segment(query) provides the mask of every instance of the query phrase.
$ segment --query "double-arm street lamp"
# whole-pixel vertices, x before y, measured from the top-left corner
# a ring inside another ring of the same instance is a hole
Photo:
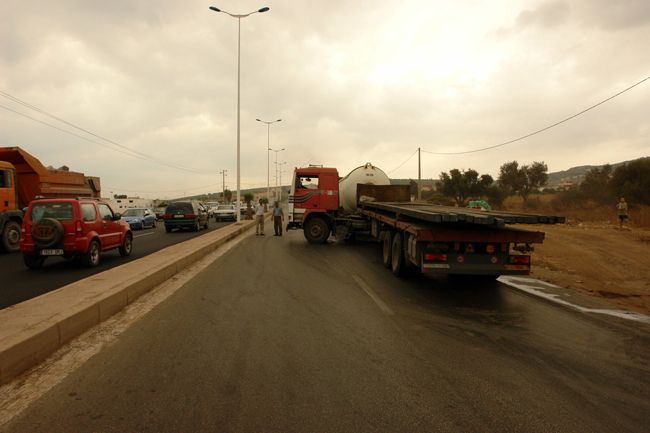
[[[241,31],[241,18],[244,18],[256,13],[262,13],[268,11],[269,7],[265,7],[247,14],[232,14],[212,6],[210,6],[209,9],[216,12],[221,12],[238,19],[238,65],[237,88],[237,223],[241,222],[241,205],[240,174],[240,73]]]
[[[270,125],[277,122],[281,122],[281,118],[275,121],[264,121],[259,119],[255,119],[258,121],[267,124],[267,149],[268,147],[267,154],[267,199],[270,200],[270,161],[269,157],[270,153]]]

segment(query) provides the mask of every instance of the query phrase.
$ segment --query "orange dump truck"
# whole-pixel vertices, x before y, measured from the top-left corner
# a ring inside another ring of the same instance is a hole
[[[35,157],[18,147],[6,147],[0,149],[0,248],[10,252],[17,252],[19,248],[19,242],[23,217],[22,209],[38,196],[46,198],[63,198],[90,197],[101,198],[100,178],[87,176],[82,173],[60,170],[48,169]]]

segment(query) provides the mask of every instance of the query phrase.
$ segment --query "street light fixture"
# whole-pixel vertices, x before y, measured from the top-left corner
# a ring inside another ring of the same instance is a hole
[[[209,9],[216,12],[221,12],[238,19],[238,65],[237,88],[237,222],[241,223],[241,206],[240,173],[240,104],[240,69],[241,37],[241,18],[244,18],[256,13],[262,13],[268,11],[270,7],[265,7],[247,14],[232,14],[212,6],[210,6]]]
[[[267,150],[267,199],[270,199],[270,158],[269,160],[270,150],[270,125],[274,123],[282,121],[279,119],[275,121],[265,121],[258,119],[256,119],[257,121],[262,122],[267,124],[267,147],[269,150]]]

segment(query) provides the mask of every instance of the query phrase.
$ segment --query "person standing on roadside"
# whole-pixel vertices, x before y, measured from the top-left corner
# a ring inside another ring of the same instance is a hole
[[[258,204],[255,206],[256,226],[256,235],[264,236],[264,216],[265,206],[262,199],[260,199]]]
[[[621,200],[617,205],[618,212],[619,218],[620,229],[623,229],[623,225],[625,222],[626,229],[629,230],[628,207],[627,202],[626,204],[625,198],[621,198]]]
[[[275,236],[282,236],[282,224],[284,220],[284,216],[282,208],[279,205],[278,201],[275,201],[274,206],[272,210],[274,224]]]

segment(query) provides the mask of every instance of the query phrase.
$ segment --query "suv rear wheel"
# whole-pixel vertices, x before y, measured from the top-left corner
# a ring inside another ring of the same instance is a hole
[[[87,252],[82,255],[82,262],[84,266],[89,267],[94,267],[98,265],[100,261],[100,257],[101,251],[99,243],[94,239],[90,244],[88,248]]]

